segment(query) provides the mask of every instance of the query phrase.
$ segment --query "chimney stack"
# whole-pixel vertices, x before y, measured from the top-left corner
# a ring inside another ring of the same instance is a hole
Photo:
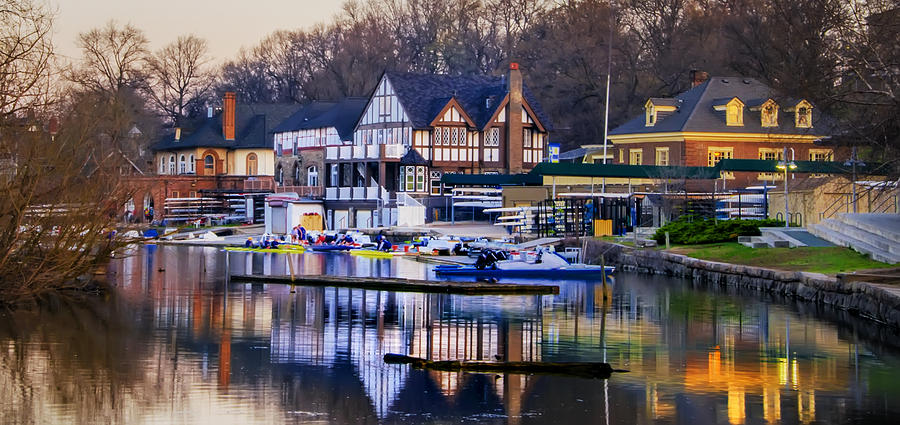
[[[222,120],[223,132],[223,136],[226,141],[235,141],[236,95],[234,92],[226,92],[224,98],[224,104]]]
[[[521,73],[519,69],[519,64],[515,62],[510,62],[507,80],[507,88],[509,99],[507,108],[506,129],[508,143],[506,147],[508,172],[512,174],[517,173],[522,173],[524,168],[523,161],[524,154],[523,149],[523,128],[522,121],[523,99],[523,81]]]
[[[690,73],[691,84],[691,88],[694,88],[705,82],[709,78],[709,74],[707,72],[695,70],[691,70]]]

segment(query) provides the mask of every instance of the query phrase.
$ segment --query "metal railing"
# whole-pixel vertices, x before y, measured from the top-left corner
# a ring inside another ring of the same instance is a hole
[[[276,187],[275,192],[278,193],[287,193],[292,192],[297,193],[300,197],[318,198],[322,198],[325,190],[325,188],[318,186],[279,186],[281,187]]]

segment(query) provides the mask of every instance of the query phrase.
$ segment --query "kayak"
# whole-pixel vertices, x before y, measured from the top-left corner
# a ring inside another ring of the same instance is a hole
[[[603,266],[585,265],[573,265],[551,268],[519,268],[509,269],[489,268],[479,269],[474,266],[446,265],[439,265],[434,268],[437,275],[454,276],[497,277],[549,277],[561,279],[587,279],[592,278],[601,279],[603,275],[604,270]],[[614,273],[615,268],[611,266],[605,266],[605,274],[608,276]]]
[[[274,249],[268,248],[259,248],[237,247],[227,247],[223,248],[227,251],[242,252],[252,252],[275,253],[292,253],[296,254],[303,253],[306,249],[302,246],[286,246],[283,248],[279,247]]]
[[[374,258],[383,258],[387,259],[392,258],[396,255],[392,252],[380,251],[376,250],[364,249],[358,249],[350,251],[351,255],[367,257]]]
[[[307,249],[317,252],[339,252],[352,250],[357,247],[347,245],[325,244],[321,245],[312,245]]]

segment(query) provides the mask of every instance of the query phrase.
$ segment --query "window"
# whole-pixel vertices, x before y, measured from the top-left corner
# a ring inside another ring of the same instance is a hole
[[[165,157],[160,157],[159,160],[159,174],[165,174],[166,172],[166,161]]]
[[[797,107],[796,127],[801,128],[811,128],[811,108],[805,107]]]
[[[425,166],[416,166],[416,192],[425,192]]]
[[[715,166],[721,159],[728,159],[732,158],[733,150],[732,148],[709,148],[708,153],[708,166],[711,167]]]
[[[656,148],[655,153],[656,157],[655,158],[655,164],[659,166],[669,166],[669,150],[668,146],[663,148]]]
[[[197,192],[195,191],[190,191],[189,193],[189,197],[192,198],[197,198]]]
[[[775,127],[778,125],[777,120],[778,111],[778,107],[773,101],[769,101],[762,107],[761,114],[761,123],[762,127]]]
[[[171,194],[171,198],[178,198],[180,194],[179,193],[178,191],[172,191]]]
[[[442,194],[440,181],[442,176],[442,172],[433,170],[429,174],[430,183],[431,191],[431,195],[435,195],[437,196]]]
[[[532,146],[532,131],[530,128],[527,128],[523,129],[523,147],[526,148],[531,148]]]
[[[196,163],[194,154],[190,154],[189,159],[189,172],[191,173],[195,173],[196,171],[195,172]]]
[[[175,161],[175,157],[176,156],[172,155],[169,158],[169,174],[173,174],[172,175],[176,174]]]
[[[646,106],[646,121],[645,126],[649,127],[655,125],[656,121],[656,110],[653,104],[648,102]]]
[[[809,154],[809,161],[832,161],[832,151],[827,149],[810,149]]]
[[[634,165],[642,165],[642,157],[643,149],[629,149],[629,164]]]
[[[337,164],[331,164],[330,166],[329,164],[330,170],[330,185],[331,187],[335,187],[339,186],[339,169]]]
[[[204,175],[215,175],[215,161],[213,155],[206,155],[204,158]]]
[[[415,191],[415,168],[417,167],[411,166],[405,166],[404,169],[405,178],[404,183],[404,190],[410,192]]]
[[[258,164],[257,155],[254,153],[250,153],[246,159],[246,175],[257,175],[258,173],[257,162]]]
[[[783,154],[783,150],[775,148],[759,148],[759,160],[782,160]]]
[[[275,179],[278,184],[279,185],[283,185],[284,181],[284,176],[283,167],[280,165],[278,165],[276,171]]]
[[[734,100],[726,106],[726,125],[731,126],[742,126],[743,124],[742,120],[743,116],[743,108],[741,104]]]
[[[307,168],[307,186],[319,186],[318,175],[318,170],[316,166],[311,166]]]
[[[179,173],[184,175],[187,171],[186,157],[182,154],[179,158]]]
[[[299,163],[295,163],[294,166],[293,171],[293,184],[295,185],[299,185],[301,175],[300,174],[301,169]]]
[[[483,161],[488,162],[496,162],[500,160],[499,156],[500,134],[500,128],[492,127],[485,134],[483,154]]]

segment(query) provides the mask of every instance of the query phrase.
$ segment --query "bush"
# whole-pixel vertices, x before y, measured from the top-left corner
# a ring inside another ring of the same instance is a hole
[[[784,222],[780,220],[716,220],[700,218],[688,215],[682,217],[659,228],[654,237],[658,244],[665,244],[665,233],[669,231],[670,243],[691,245],[731,241],[736,241],[739,236],[756,236],[760,235],[759,227],[776,227],[783,226]]]

